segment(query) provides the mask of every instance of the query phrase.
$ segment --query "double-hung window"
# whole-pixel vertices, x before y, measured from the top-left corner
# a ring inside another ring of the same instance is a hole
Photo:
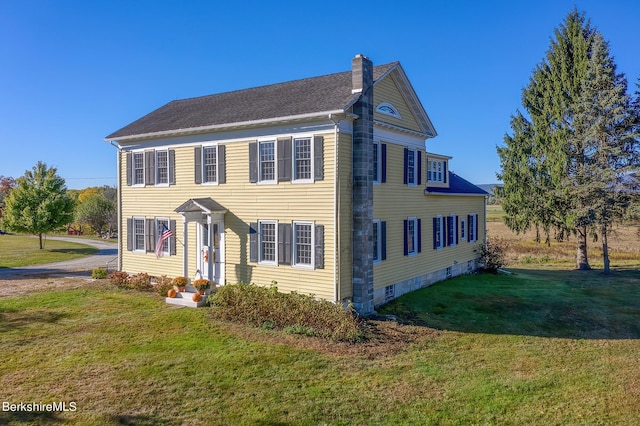
[[[133,250],[138,251],[145,252],[145,218],[133,218]]]
[[[375,264],[381,261],[381,223],[379,219],[373,219],[373,242],[374,246],[373,255],[373,260]]]
[[[415,149],[404,148],[404,184],[411,186],[421,185],[422,153],[423,152]]]
[[[314,233],[313,231],[314,227],[312,222],[293,222],[293,235],[294,247],[293,264],[297,266],[309,267],[313,267],[314,253]]]
[[[145,155],[144,152],[133,152],[133,185],[144,185],[145,181],[144,179],[145,175],[145,168],[144,159]]]
[[[266,183],[276,183],[276,164],[275,145],[275,141],[265,141],[259,143],[259,181]]]
[[[457,215],[451,214],[447,219],[447,244],[450,246],[455,246],[458,242],[457,233],[458,219]]]
[[[416,156],[416,151],[409,150],[407,158],[407,183],[410,185],[416,185],[416,162],[415,160]]]
[[[295,138],[293,142],[293,157],[294,181],[304,181],[309,182],[313,181],[313,172],[312,168],[313,160],[312,140],[309,136],[305,138]]]
[[[421,252],[421,234],[420,230],[421,226],[421,220],[414,217],[411,217],[404,221],[404,255],[409,256],[414,255]]]
[[[373,173],[373,179],[374,183],[380,183],[380,144],[378,143],[373,143],[373,155],[372,159]]]
[[[469,242],[473,242],[477,241],[478,237],[478,215],[476,214],[469,214],[467,218],[468,220],[468,240]]]
[[[274,221],[259,221],[259,236],[260,240],[259,249],[259,262],[266,264],[277,264],[277,223]]]
[[[203,175],[203,183],[217,183],[217,146],[207,146],[203,148],[203,163],[202,167]]]
[[[156,185],[169,185],[169,153],[165,150],[160,151],[156,151]]]
[[[466,240],[466,219],[461,219],[460,224],[460,240],[462,240],[462,241]]]
[[[444,217],[439,215],[433,218],[433,248],[437,250],[441,249],[445,246],[444,223]]]
[[[156,238],[159,242],[160,237],[165,230],[169,230],[170,226],[169,219],[163,218],[156,218],[156,231],[157,229]],[[156,252],[161,253],[165,255],[170,255],[170,242],[171,238],[164,238],[161,243],[162,245],[161,249],[156,248]]]

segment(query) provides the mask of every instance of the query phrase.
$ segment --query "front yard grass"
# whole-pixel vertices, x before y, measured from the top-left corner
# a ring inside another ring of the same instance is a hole
[[[44,249],[40,250],[38,239],[31,236],[7,234],[8,235],[0,235],[0,268],[10,268],[64,261],[82,257],[97,253],[99,249],[78,243],[50,239],[46,239]]]
[[[359,346],[327,343],[322,351],[311,343],[319,340],[267,330],[248,329],[213,320],[208,309],[179,309],[166,304],[154,294],[117,289],[101,283],[74,290],[54,291],[0,299],[0,399],[9,403],[75,401],[78,411],[62,413],[0,412],[0,423],[109,425],[126,424],[368,424],[634,424],[640,415],[640,288],[639,271],[616,271],[611,280],[594,271],[575,277],[568,272],[520,270],[515,275],[459,277],[407,295],[383,309],[419,326],[402,326],[409,330],[425,330],[418,338],[397,341],[388,353],[350,350]]]

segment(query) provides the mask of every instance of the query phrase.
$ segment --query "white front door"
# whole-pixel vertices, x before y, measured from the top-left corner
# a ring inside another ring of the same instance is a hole
[[[198,268],[202,277],[210,280],[218,284],[222,284],[224,273],[224,224],[223,220],[214,220],[211,224],[203,223],[199,223],[198,242]],[[211,277],[210,274],[210,262],[212,264]]]

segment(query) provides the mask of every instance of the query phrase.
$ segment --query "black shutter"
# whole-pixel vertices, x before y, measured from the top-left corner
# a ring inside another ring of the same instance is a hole
[[[169,223],[169,227],[173,234],[169,241],[170,253],[170,255],[176,255],[176,249],[177,251],[176,243],[177,239],[176,238],[176,221],[174,220],[170,220]]]
[[[250,254],[249,258],[250,262],[258,262],[258,223],[253,221],[250,225],[249,233],[250,249]]]
[[[421,251],[421,219],[417,219],[417,252],[420,253]]]
[[[256,183],[258,180],[258,142],[249,142],[249,183]]]
[[[408,254],[408,220],[404,220],[404,246],[403,250],[404,256],[407,256]]]
[[[445,217],[443,223],[444,221],[444,225],[445,229],[444,232],[443,247],[450,245],[449,242],[449,233],[450,217]]]
[[[218,157],[217,155],[218,163],[218,184],[222,184],[226,183],[226,149],[225,145],[218,145]]]
[[[132,157],[132,153],[127,151],[126,156],[126,185],[131,187],[132,183],[133,163]]]
[[[447,183],[447,178],[448,174],[447,169],[447,161],[443,161],[443,182],[446,183]]]
[[[133,219],[129,218],[126,219],[127,227],[127,250],[129,251],[133,251]]]
[[[314,136],[314,180],[323,180],[324,176],[324,172],[323,168],[324,164],[323,159],[323,144],[324,138],[321,136]]]
[[[421,185],[422,171],[422,152],[418,150],[417,153],[417,185]]]
[[[474,240],[477,241],[478,239],[479,231],[479,227],[478,229],[479,221],[477,213],[474,217],[475,221],[474,234]]]
[[[315,228],[315,269],[324,269],[324,225],[316,225]]]
[[[459,227],[460,229],[459,222],[459,218],[456,214],[454,217],[455,229],[455,244],[457,245],[459,242]]]
[[[381,260],[386,260],[387,255],[386,240],[386,221],[381,221],[380,224],[381,225],[380,230],[381,258]]]
[[[278,173],[278,181],[291,181],[292,177],[292,137],[282,138],[277,140],[277,151]]]
[[[468,242],[472,242],[473,240],[473,236],[471,232],[470,231],[473,225],[473,217],[472,215],[468,215],[467,218],[467,240]]]
[[[409,150],[406,148],[404,148],[404,181],[403,179],[404,184],[408,184],[408,162]]]
[[[433,221],[433,248],[434,250],[437,249],[437,231],[438,233],[437,224],[438,218],[434,216]]]
[[[383,143],[381,145],[381,183],[385,183],[387,179],[387,145]]]
[[[291,265],[292,229],[291,223],[278,223],[278,263],[285,265]]]
[[[199,146],[194,148],[194,163],[195,183],[197,184],[201,184],[202,182],[202,148],[203,147]]]
[[[146,252],[155,252],[155,219],[145,219],[146,225],[145,235],[146,239]]]
[[[171,149],[168,151],[169,171],[168,169],[169,179],[169,184],[174,186],[175,182],[175,150]]]
[[[155,185],[155,151],[145,151],[145,185]]]

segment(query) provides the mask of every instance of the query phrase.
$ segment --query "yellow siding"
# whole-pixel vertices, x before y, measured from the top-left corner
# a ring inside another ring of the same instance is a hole
[[[432,219],[439,214],[445,216],[456,214],[465,219],[468,214],[477,212],[479,219],[478,240],[482,241],[484,234],[484,197],[444,196],[424,196],[424,180],[425,174],[423,169],[423,185],[412,187],[403,184],[403,147],[395,144],[387,144],[387,182],[379,185],[374,185],[374,218],[386,221],[387,243],[387,259],[374,265],[374,288],[379,289],[395,283],[452,266],[454,261],[461,263],[476,258],[477,243],[462,241],[455,247],[446,247],[441,250],[434,250],[432,241],[433,229]],[[413,256],[404,256],[404,220],[410,217],[421,218],[421,252]]]
[[[183,230],[182,215],[173,212],[175,208],[191,198],[210,197],[228,210],[224,217],[226,236],[225,246],[226,262],[225,278],[228,283],[241,282],[269,285],[273,281],[277,281],[279,290],[287,292],[298,291],[334,301],[334,136],[324,133],[324,180],[303,184],[283,182],[273,185],[263,185],[249,182],[248,146],[250,141],[226,143],[226,183],[219,185],[195,185],[194,180],[194,146],[176,147],[175,152],[176,184],[169,187],[159,187],[149,186],[145,188],[122,186],[122,236],[126,238],[126,219],[135,216],[151,217],[156,216],[169,217],[177,221],[176,237],[182,241]],[[324,225],[324,269],[306,270],[284,265],[270,266],[249,262],[249,224],[260,219],[290,222],[294,220],[311,221],[318,225]],[[131,273],[146,272],[152,275],[182,276],[182,248],[178,242],[177,255],[157,259],[153,253],[145,254],[128,252],[124,244],[122,269]],[[188,240],[189,250],[189,270],[191,275],[195,272],[196,228],[195,223],[190,223]],[[123,160],[122,174],[126,174],[126,168]]]
[[[421,131],[421,129],[393,79],[390,75],[375,85],[374,93],[374,120],[385,122],[397,126],[417,131]],[[382,102],[388,102],[395,106],[403,119],[399,119],[389,115],[375,112],[375,108]]]

